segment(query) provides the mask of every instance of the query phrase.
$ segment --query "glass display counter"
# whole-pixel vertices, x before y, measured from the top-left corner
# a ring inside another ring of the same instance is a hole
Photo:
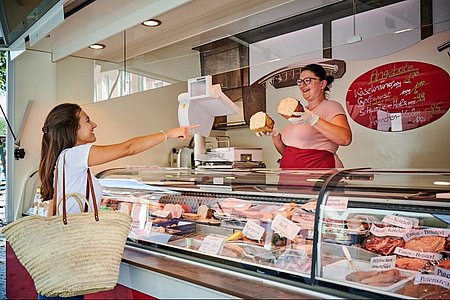
[[[357,297],[380,298],[450,298],[450,171],[414,170],[393,171],[366,169],[340,170],[206,170],[143,168],[109,169],[98,174],[104,190],[102,209],[121,210],[130,214],[134,220],[127,247],[191,262],[206,268],[219,268],[233,274],[258,278],[273,284],[273,290],[278,285],[312,293],[348,298]],[[239,296],[253,295],[251,290]]]

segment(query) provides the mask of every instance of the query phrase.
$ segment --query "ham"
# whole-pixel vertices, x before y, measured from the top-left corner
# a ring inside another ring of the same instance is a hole
[[[379,237],[372,235],[371,235],[362,243],[362,247],[369,251],[375,252],[378,253],[385,255],[391,255],[394,251],[396,247],[403,247],[404,245],[404,241],[402,238],[396,237],[384,236],[386,237]]]
[[[428,263],[428,261],[426,260],[414,258],[404,257],[397,257],[396,264],[397,267],[403,269],[418,271],[419,270],[425,269]]]
[[[444,237],[436,236],[424,236],[416,238],[415,238],[406,242],[405,245],[405,249],[406,249],[423,252],[437,252],[444,251],[445,249],[445,244],[446,240]]]

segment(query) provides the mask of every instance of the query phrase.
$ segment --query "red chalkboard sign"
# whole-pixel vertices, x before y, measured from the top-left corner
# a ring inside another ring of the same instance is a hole
[[[347,109],[352,119],[359,124],[368,128],[380,131],[405,131],[426,125],[442,117],[450,107],[450,75],[440,67],[426,63],[410,61],[402,61],[379,66],[359,76],[349,87],[346,98]]]

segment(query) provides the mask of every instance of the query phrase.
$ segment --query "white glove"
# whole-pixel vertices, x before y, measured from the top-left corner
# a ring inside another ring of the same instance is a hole
[[[296,117],[292,117],[288,119],[291,123],[301,125],[314,125],[318,122],[319,118],[320,117],[316,115],[307,109],[306,110],[306,107],[304,112],[295,112],[292,114]]]
[[[258,132],[254,133],[259,137],[268,136],[276,136],[280,134],[279,130],[277,128],[273,128],[273,130],[269,132]]]

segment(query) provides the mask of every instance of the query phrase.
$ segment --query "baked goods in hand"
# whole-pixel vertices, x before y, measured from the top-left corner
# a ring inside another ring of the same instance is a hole
[[[264,132],[264,133],[273,131],[274,125],[274,120],[264,112],[260,111],[251,116],[250,121],[250,130],[251,130],[256,133],[257,132]]]
[[[292,114],[295,112],[303,112],[304,110],[303,106],[301,104],[297,99],[293,98],[286,98],[281,100],[278,106],[277,110],[280,115],[287,119],[291,118],[292,117],[296,117]]]

